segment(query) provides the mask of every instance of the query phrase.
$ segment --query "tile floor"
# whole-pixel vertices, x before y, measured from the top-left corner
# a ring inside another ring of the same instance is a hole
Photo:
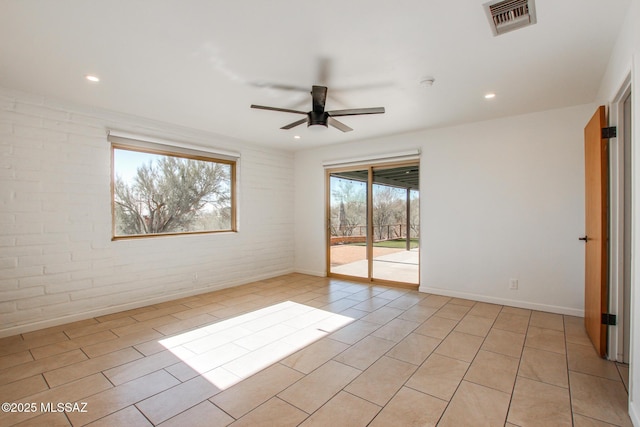
[[[349,426],[589,426],[632,425],[627,414],[627,367],[600,359],[593,350],[579,318],[330,279],[292,274],[233,288],[0,339],[0,401],[31,405],[19,412],[0,412],[0,426],[81,426]],[[57,403],[79,403],[69,411],[58,412]]]

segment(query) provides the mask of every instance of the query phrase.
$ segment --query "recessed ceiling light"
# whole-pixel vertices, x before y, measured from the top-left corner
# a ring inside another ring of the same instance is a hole
[[[93,75],[85,75],[86,80],[90,81],[91,82],[96,83],[100,81],[100,80],[97,76]]]
[[[484,98],[487,99],[492,99],[496,97],[496,94],[494,93],[488,93],[484,95]]]
[[[296,135],[292,138],[297,139],[301,139],[301,136],[300,135]]]

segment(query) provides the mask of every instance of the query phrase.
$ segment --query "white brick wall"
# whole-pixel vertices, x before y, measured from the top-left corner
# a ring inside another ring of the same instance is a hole
[[[274,150],[174,126],[86,108],[46,98],[0,88],[0,337],[178,297],[236,285],[293,271],[293,157],[291,153]],[[239,173],[239,233],[192,235],[116,241],[111,241],[110,152],[105,131],[110,128],[240,152]]]

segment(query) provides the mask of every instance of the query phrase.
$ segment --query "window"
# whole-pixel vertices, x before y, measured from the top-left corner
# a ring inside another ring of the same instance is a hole
[[[189,149],[117,137],[110,133],[109,139],[112,143],[112,193],[113,239],[119,238],[191,233],[206,233],[236,230],[235,199],[235,176],[236,160],[228,158],[216,158],[215,154]]]

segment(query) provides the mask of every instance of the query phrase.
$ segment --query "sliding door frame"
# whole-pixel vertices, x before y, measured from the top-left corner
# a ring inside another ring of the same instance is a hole
[[[415,290],[419,289],[419,284],[387,280],[373,277],[373,239],[374,235],[373,212],[373,187],[374,169],[379,168],[390,168],[406,166],[415,166],[420,167],[420,160],[406,160],[408,161],[374,162],[342,167],[329,168],[325,169],[325,227],[326,267],[327,277],[332,277],[368,283]],[[367,277],[353,276],[336,273],[331,272],[331,175],[336,173],[343,172],[361,170],[368,170],[366,190],[366,216],[367,214],[366,237]],[[418,261],[418,283],[420,276],[420,261]],[[419,237],[419,248],[421,245],[421,237]]]

